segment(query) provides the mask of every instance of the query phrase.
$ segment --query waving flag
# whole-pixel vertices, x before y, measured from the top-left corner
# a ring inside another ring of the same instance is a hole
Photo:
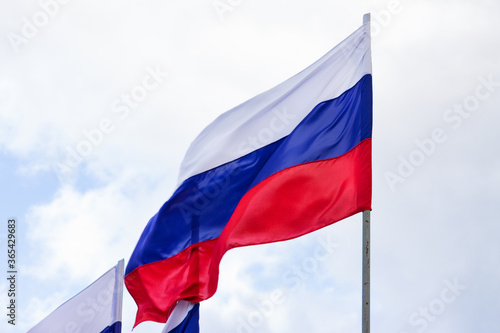
[[[309,67],[286,81],[223,114],[201,132],[191,145],[181,165],[179,185],[172,196],[149,222],[144,230],[127,266],[125,280],[126,286],[138,305],[136,324],[148,320],[165,322],[180,299],[196,303],[211,297],[215,293],[218,281],[219,264],[225,252],[236,247],[273,242],[294,238],[331,224],[359,212],[371,209],[371,146],[372,124],[372,86],[369,24],[365,24],[349,37]]]
[[[121,328],[124,260],[120,260],[118,264],[81,292],[60,306],[29,331],[27,333],[72,332],[99,333],[121,333]]]

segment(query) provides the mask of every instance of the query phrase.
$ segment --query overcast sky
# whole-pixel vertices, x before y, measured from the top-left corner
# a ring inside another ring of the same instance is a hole
[[[490,0],[300,1],[212,0],[82,1],[76,0],[2,1],[0,7],[0,267],[7,276],[7,218],[17,218],[18,309],[16,326],[9,325],[5,314],[0,313],[0,332],[25,332],[67,299],[71,298],[123,258],[127,261],[145,225],[175,190],[180,162],[192,139],[219,114],[292,76],[316,60],[360,26],[364,12],[372,12],[372,41],[374,94],[372,252],[372,331],[393,333],[432,332],[497,332],[500,309],[500,227],[498,209],[500,201],[500,40],[499,1]],[[219,287],[215,296],[201,304],[201,332],[240,332],[361,332],[361,215],[355,216],[293,241],[228,251],[222,262]],[[136,306],[126,290],[124,294],[123,331],[130,332],[135,316]],[[143,323],[134,332],[161,332],[162,324]],[[0,279],[0,309],[7,306],[7,280]],[[319,260],[313,255],[319,250],[328,255]],[[267,306],[279,294],[283,296],[271,307]]]

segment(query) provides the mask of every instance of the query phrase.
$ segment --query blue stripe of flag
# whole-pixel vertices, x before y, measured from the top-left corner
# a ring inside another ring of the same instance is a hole
[[[177,326],[173,329],[168,332],[169,333],[199,333],[199,303],[198,303],[193,306],[193,307],[188,313],[184,320]]]

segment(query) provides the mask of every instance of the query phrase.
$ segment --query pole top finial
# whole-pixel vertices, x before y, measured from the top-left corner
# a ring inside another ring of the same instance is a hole
[[[365,15],[364,13],[363,20],[363,24],[369,23],[371,20],[371,15],[370,13],[366,13]]]

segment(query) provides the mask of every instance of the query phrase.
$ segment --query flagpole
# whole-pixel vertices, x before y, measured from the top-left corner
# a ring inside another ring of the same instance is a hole
[[[363,278],[362,295],[362,333],[370,333],[370,211],[368,210],[363,212],[363,265],[362,274]]]
[[[370,224],[371,214],[370,210],[363,211],[363,234],[362,238],[363,238],[362,244],[363,248],[363,254],[362,283],[362,333],[370,333]],[[370,24],[371,18],[370,12],[363,16],[363,24]]]

